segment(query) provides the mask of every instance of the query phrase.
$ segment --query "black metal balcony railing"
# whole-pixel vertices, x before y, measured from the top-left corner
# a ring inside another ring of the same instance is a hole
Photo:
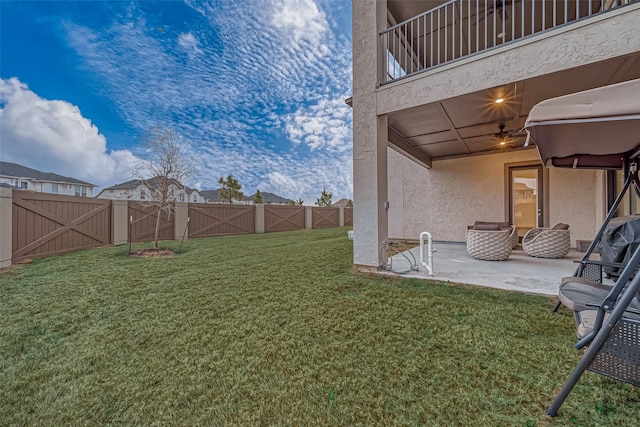
[[[562,26],[636,2],[640,0],[450,0],[440,6],[391,27],[379,34],[380,83],[384,84],[485,51],[555,28]]]

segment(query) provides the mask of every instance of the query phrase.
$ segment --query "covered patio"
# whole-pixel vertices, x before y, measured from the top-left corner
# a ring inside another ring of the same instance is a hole
[[[572,275],[577,267],[576,261],[581,260],[584,254],[572,249],[566,257],[558,259],[546,259],[527,256],[521,248],[515,249],[506,261],[485,261],[475,259],[468,255],[466,245],[462,243],[436,242],[433,247],[438,250],[433,255],[433,276],[430,276],[420,263],[419,246],[391,257],[389,265],[395,272],[410,270],[410,261],[416,260],[420,269],[403,275],[387,270],[380,272],[386,274],[448,282],[474,285],[500,289],[553,296],[558,295],[558,288],[562,277]]]

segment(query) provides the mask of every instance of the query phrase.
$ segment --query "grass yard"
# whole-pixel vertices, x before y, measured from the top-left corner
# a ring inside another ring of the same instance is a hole
[[[36,261],[0,272],[0,425],[96,425],[100,424],[173,425],[394,425],[469,426],[640,426],[640,389],[587,372],[554,420],[543,413],[578,361],[581,353],[574,349],[574,322],[567,310],[552,315],[552,298],[422,281],[352,274],[352,245],[342,228],[185,241],[183,252],[168,259],[135,259],[127,256],[127,247],[100,248]],[[165,242],[165,246],[178,247],[180,242]]]

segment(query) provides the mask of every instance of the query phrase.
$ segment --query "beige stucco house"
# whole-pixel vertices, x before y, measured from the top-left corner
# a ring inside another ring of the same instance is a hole
[[[95,197],[99,198],[117,200],[126,200],[147,201],[156,200],[160,197],[156,193],[160,187],[155,183],[162,178],[157,177],[146,180],[142,180],[136,179],[117,184],[104,189]],[[171,183],[169,187],[171,195],[169,199],[181,202],[205,203],[206,199],[198,190],[177,184]]]
[[[0,184],[6,184],[13,188],[38,192],[83,197],[92,197],[95,185],[75,178],[63,176],[49,172],[44,172],[15,163],[0,161]]]
[[[458,0],[444,1],[353,0],[353,145],[354,191],[354,263],[362,270],[375,270],[386,262],[381,246],[390,237],[417,239],[421,231],[429,231],[437,241],[464,242],[466,226],[477,220],[512,222],[522,236],[530,227],[569,223],[572,241],[591,240],[603,218],[620,175],[615,172],[544,168],[534,147],[525,147],[526,134],[521,130],[532,106],[546,99],[640,77],[640,2],[628,0],[559,0],[537,1]],[[636,200],[627,200],[624,210],[635,210]]]

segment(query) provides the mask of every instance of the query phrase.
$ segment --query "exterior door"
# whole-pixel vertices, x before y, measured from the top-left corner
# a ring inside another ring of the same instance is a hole
[[[543,211],[543,173],[542,166],[515,166],[509,168],[509,220],[515,226],[520,237],[533,228],[544,225]]]

